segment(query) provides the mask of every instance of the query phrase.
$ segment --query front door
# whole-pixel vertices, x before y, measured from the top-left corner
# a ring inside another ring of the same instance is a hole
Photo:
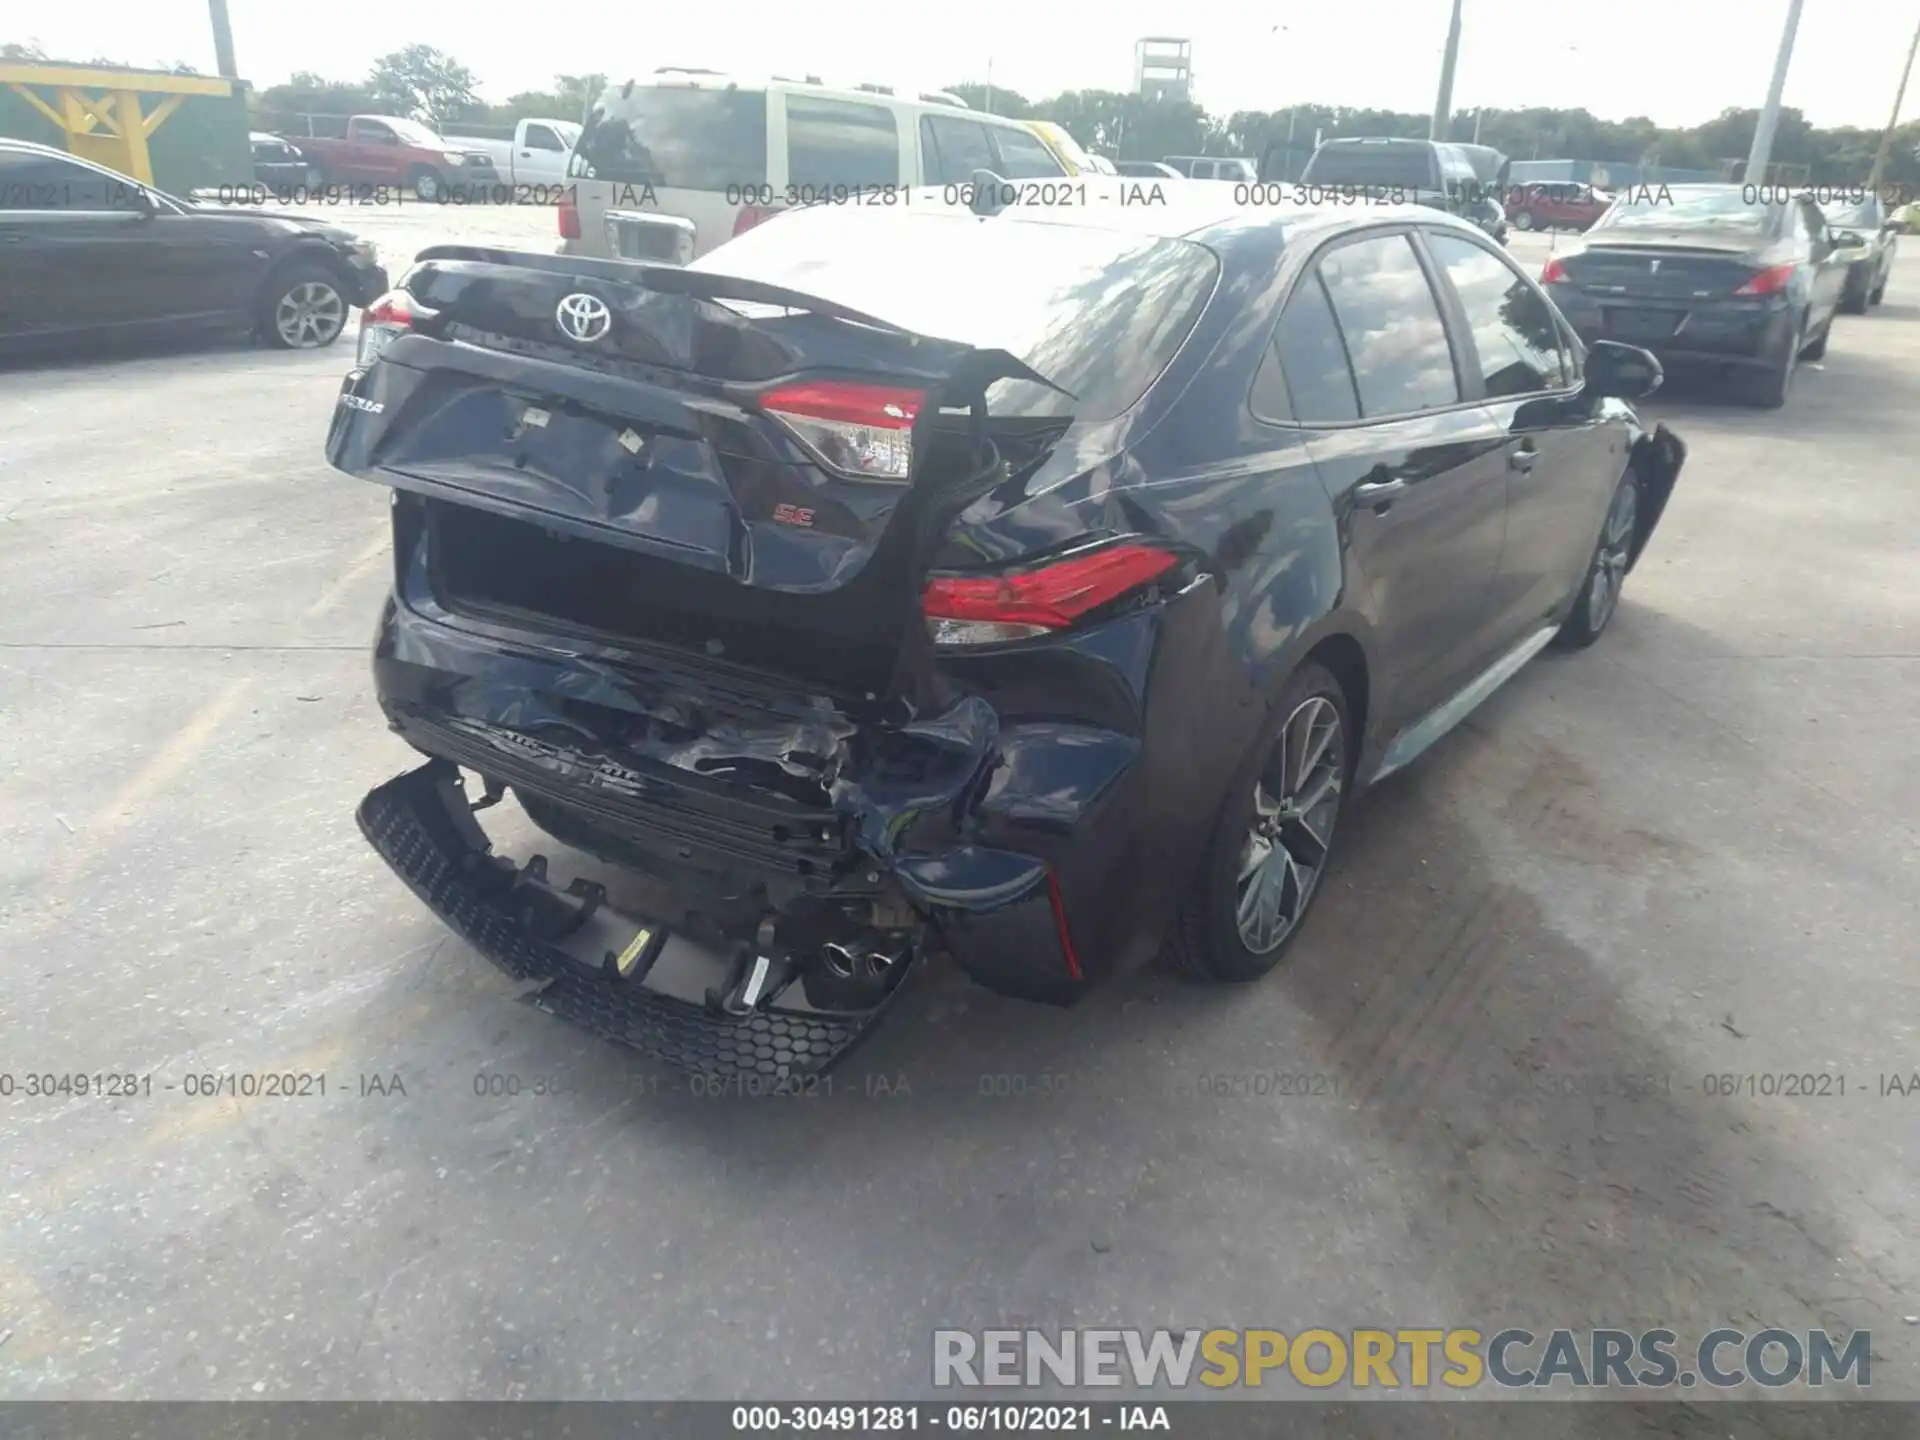
[[[1496,649],[1520,642],[1535,631],[1572,595],[1589,566],[1606,510],[1629,458],[1618,441],[1618,426],[1602,422],[1602,409],[1585,397],[1559,323],[1544,295],[1502,252],[1473,238],[1434,229],[1421,237],[1444,283],[1441,297],[1454,306],[1454,324],[1470,367],[1468,379],[1498,426],[1507,495],[1506,532],[1491,606]]]

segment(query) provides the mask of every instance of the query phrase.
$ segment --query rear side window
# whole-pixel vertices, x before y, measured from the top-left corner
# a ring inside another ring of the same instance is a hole
[[[994,127],[992,135],[1000,159],[996,172],[1006,179],[1032,179],[1056,177],[1064,173],[1063,168],[1037,137],[1026,131],[1007,127]]]
[[[1359,418],[1359,404],[1349,358],[1318,272],[1306,276],[1291,295],[1278,325],[1274,346],[1291,400],[1294,418],[1306,423],[1339,423]]]
[[[993,170],[996,161],[984,127],[977,122],[927,115],[920,121],[925,163],[925,181],[929,184],[955,184],[969,181],[975,169]]]
[[[767,183],[766,100],[764,91],[696,89],[685,87],[615,86],[593,106],[568,170],[575,177],[665,188],[724,191],[731,186],[759,186]]]
[[[1346,244],[1327,253],[1320,262],[1321,273],[1352,364],[1362,415],[1370,418],[1415,412],[1455,404],[1460,398],[1447,336],[1434,296],[1408,236],[1397,234]]]
[[[1170,364],[1213,294],[1219,266],[1211,251],[1190,241],[1005,217],[986,225],[966,214],[851,206],[813,206],[792,211],[776,223],[753,228],[695,262],[691,268],[774,283],[845,305],[921,334],[984,348],[1004,348],[1068,394],[1026,380],[1001,380],[989,388],[989,406],[994,414],[1104,421],[1129,410]],[[776,313],[755,318],[766,324],[809,323],[804,315],[786,323]]]
[[[894,112],[882,106],[788,94],[786,100],[789,184],[805,188],[895,185],[901,180],[898,130]]]
[[[1488,250],[1460,237],[1429,232],[1426,239],[1435,258],[1457,292],[1471,329],[1487,396],[1494,398],[1532,394],[1559,388],[1564,382],[1558,327],[1546,302],[1518,271]]]

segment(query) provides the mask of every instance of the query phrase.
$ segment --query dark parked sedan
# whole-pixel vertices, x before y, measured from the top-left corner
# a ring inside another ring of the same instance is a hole
[[[1858,199],[1845,199],[1822,206],[1823,213],[1848,268],[1840,307],[1848,314],[1860,314],[1881,303],[1898,250],[1898,228],[1890,220],[1880,197],[1870,194]]]
[[[60,344],[199,332],[250,331],[266,346],[307,349],[335,342],[349,320],[349,310],[383,291],[388,283],[372,245],[337,227],[258,211],[195,207],[124,175],[48,147],[0,138],[0,354],[21,353]]]
[[[1547,262],[1541,277],[1583,340],[1611,339],[1648,348],[1665,363],[1709,366],[1737,373],[1751,399],[1772,409],[1785,404],[1799,359],[1819,359],[1825,352],[1850,265],[1817,206],[1805,197],[1769,203],[1750,197],[1769,193],[1735,185],[1702,185],[1625,191],[1579,245]]]
[[[1005,994],[1061,1002],[1158,953],[1202,981],[1254,981],[1286,955],[1324,882],[1354,793],[1415,760],[1547,645],[1587,646],[1605,630],[1682,467],[1679,439],[1643,429],[1628,402],[1659,383],[1658,362],[1631,346],[1580,344],[1535,283],[1470,223],[1418,206],[1240,210],[1219,186],[1191,186],[1162,206],[945,210],[936,191],[899,210],[799,209],[682,269],[442,246],[371,309],[326,442],[333,465],[394,489],[395,583],[377,629],[373,677],[388,724],[427,760],[362,801],[361,828],[407,884],[480,952],[537,988],[543,1008],[694,1070],[787,1085],[832,1063],[878,1019],[914,966],[939,953]],[[495,856],[473,813],[511,793],[537,826],[613,869]]]
[[[272,195],[283,195],[290,191],[319,188],[320,172],[294,143],[282,137],[266,133],[251,133],[249,137],[253,166],[253,178],[256,184],[263,187]]]

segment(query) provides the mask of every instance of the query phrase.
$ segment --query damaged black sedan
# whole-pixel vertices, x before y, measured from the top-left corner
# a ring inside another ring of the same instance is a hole
[[[1059,1003],[1162,951],[1196,978],[1244,982],[1269,972],[1301,931],[1354,792],[1414,758],[1550,642],[1581,647],[1605,630],[1683,464],[1680,441],[1642,428],[1628,402],[1660,382],[1652,356],[1610,342],[1584,348],[1539,287],[1468,222],[1417,206],[1244,211],[1197,192],[1158,206],[821,208],[789,213],[681,269],[446,246],[431,251],[369,315],[327,439],[334,466],[392,487],[395,569],[373,656],[379,700],[393,729],[428,760],[366,796],[359,822],[384,859],[444,920],[557,1014],[697,1072],[784,1080],[824,1070],[870,1029],[920,962],[942,955],[995,991]],[[495,855],[475,813],[509,794],[541,830],[635,881],[633,892]]]

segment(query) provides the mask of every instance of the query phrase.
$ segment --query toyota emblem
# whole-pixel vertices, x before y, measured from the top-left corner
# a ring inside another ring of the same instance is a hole
[[[559,302],[555,315],[557,325],[563,335],[576,342],[586,344],[601,340],[611,328],[611,313],[607,305],[597,297],[587,293],[574,293],[568,295]]]

